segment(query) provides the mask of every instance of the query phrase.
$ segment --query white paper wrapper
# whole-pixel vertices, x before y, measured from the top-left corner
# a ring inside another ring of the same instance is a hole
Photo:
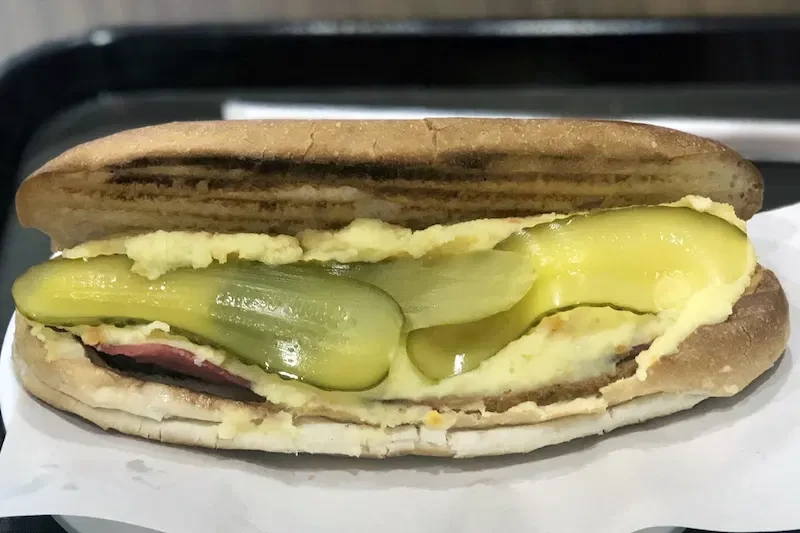
[[[690,411],[595,438],[590,438],[523,456],[462,461],[406,458],[385,461],[206,452],[162,445],[103,432],[71,416],[55,412],[20,392],[8,364],[10,344],[6,338],[0,370],[0,395],[10,432],[0,455],[0,516],[48,514],[98,517],[174,533],[332,531],[397,533],[520,531],[625,533],[655,526],[675,525],[729,531],[762,531],[800,528],[800,508],[795,497],[800,476],[800,368],[793,354],[800,354],[800,335],[795,334],[783,362],[735,399],[708,400]],[[755,216],[749,228],[763,264],[776,272],[789,294],[794,332],[800,305],[800,209],[800,205]]]
[[[9,435],[0,455],[0,515],[61,514],[105,518],[175,533],[327,531],[380,532],[502,531],[629,532],[651,526],[678,525],[729,531],[761,531],[800,528],[800,507],[796,503],[800,466],[800,369],[794,355],[800,352],[800,336],[794,334],[787,354],[777,368],[733,400],[708,400],[691,411],[597,438],[587,439],[524,456],[465,461],[408,459],[377,461],[311,457],[217,454],[166,446],[102,432],[69,416],[58,414],[21,393],[9,421]],[[776,271],[789,293],[795,332],[800,302],[800,205],[755,216],[749,227],[763,263]]]

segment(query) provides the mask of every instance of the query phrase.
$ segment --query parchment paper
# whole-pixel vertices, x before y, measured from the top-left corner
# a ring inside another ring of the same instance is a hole
[[[800,336],[795,333],[783,361],[735,399],[708,400],[689,412],[523,456],[475,460],[393,459],[384,461],[207,452],[168,446],[102,432],[74,417],[50,410],[23,393],[9,395],[9,388],[2,389],[4,406],[14,403],[12,412],[5,411],[9,435],[0,455],[0,516],[50,514],[86,516],[109,519],[173,533],[330,531],[398,533],[455,532],[630,532],[653,526],[675,525],[727,531],[762,531],[800,528],[800,394]],[[797,332],[800,300],[800,205],[757,215],[748,225],[762,264],[776,271],[790,297],[793,331]],[[0,387],[16,382],[4,366]],[[5,342],[3,357],[7,359],[10,343]]]

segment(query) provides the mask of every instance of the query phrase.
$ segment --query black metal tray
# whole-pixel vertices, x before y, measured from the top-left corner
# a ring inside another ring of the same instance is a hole
[[[24,176],[55,154],[82,141],[131,127],[175,120],[220,118],[222,102],[234,98],[275,103],[416,107],[508,113],[538,113],[579,116],[697,116],[755,120],[776,119],[800,121],[800,63],[793,59],[793,51],[800,50],[800,17],[750,19],[588,20],[409,22],[311,22],[252,26],[138,27],[98,29],[76,39],[44,46],[6,63],[0,75],[0,303],[0,322],[8,320],[13,310],[9,289],[14,278],[29,266],[48,257],[49,242],[35,231],[20,229],[13,208],[14,192]],[[795,181],[797,154],[787,154],[786,161],[757,162],[766,179],[766,209],[800,201],[800,184]],[[0,533],[31,531],[60,531],[54,521],[45,518],[0,520]]]

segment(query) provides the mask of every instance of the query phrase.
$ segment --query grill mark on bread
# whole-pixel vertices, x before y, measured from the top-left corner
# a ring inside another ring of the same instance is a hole
[[[125,224],[117,226],[111,221],[107,221],[110,232],[95,232],[89,227],[84,241],[109,237],[109,235],[130,234],[135,230],[139,232],[154,231],[151,226],[154,221],[160,222],[158,229],[166,231],[204,231],[206,223],[213,222],[217,225],[215,232],[220,233],[248,232],[293,235],[308,229],[331,230],[342,229],[353,220],[353,212],[349,209],[337,213],[330,205],[326,205],[327,210],[332,211],[323,216],[318,216],[311,224],[307,218],[315,215],[320,207],[308,206],[289,206],[276,212],[276,207],[266,203],[259,205],[255,211],[244,216],[232,216],[201,208],[184,210],[182,223],[178,226],[171,223],[170,215],[162,212],[157,204],[148,209],[132,210],[125,209],[124,204],[117,204],[106,198],[106,204],[103,208],[81,210],[83,215],[96,216],[99,221],[112,208],[116,215],[127,217]],[[399,212],[394,218],[396,223],[413,230],[420,230],[437,223],[453,223],[461,217],[479,213],[479,208],[452,206],[448,206],[435,214],[412,208]],[[496,209],[499,218],[509,218],[525,216],[525,211]]]
[[[464,174],[425,164],[400,164],[346,161],[305,161],[297,159],[236,159],[208,156],[170,159],[157,159],[147,158],[109,167],[108,171],[119,174],[123,171],[134,169],[171,168],[181,169],[192,168],[212,173],[241,171],[268,176],[292,174],[301,174],[318,180],[334,175],[338,177],[368,177],[375,181],[395,180],[402,177],[411,180],[426,179],[461,179]],[[233,185],[227,180],[215,179],[209,188],[226,188]]]
[[[472,151],[454,151],[438,152],[434,155],[420,153],[418,157],[394,160],[390,157],[384,156],[376,162],[375,157],[364,157],[316,158],[311,160],[307,157],[234,157],[222,154],[213,154],[172,157],[140,157],[107,166],[109,170],[145,169],[154,167],[187,166],[204,167],[215,171],[244,170],[268,173],[284,172],[301,167],[307,168],[315,173],[358,174],[367,173],[382,177],[391,176],[394,172],[415,169],[431,169],[486,170],[498,165],[528,159],[535,157],[538,162],[566,163],[589,162],[601,157],[606,163],[632,165],[669,162],[670,158],[657,154],[639,154],[629,157],[612,157],[589,153],[580,155],[575,154],[543,153],[518,154],[489,150],[480,152]]]
[[[323,208],[335,205],[356,205],[360,202],[381,201],[390,202],[410,211],[432,211],[431,216],[439,213],[442,201],[454,204],[448,206],[462,213],[484,212],[479,216],[505,216],[495,211],[507,209],[510,216],[524,216],[549,212],[612,207],[619,204],[651,204],[680,199],[681,193],[667,199],[660,191],[630,189],[624,194],[612,194],[618,187],[618,183],[631,179],[630,173],[616,173],[579,176],[540,172],[508,173],[502,181],[498,175],[469,178],[460,173],[457,181],[396,180],[392,182],[332,177],[324,182],[301,176],[284,177],[251,175],[225,179],[209,177],[170,175],[149,172],[141,175],[114,174],[94,183],[81,180],[71,185],[65,182],[60,188],[65,197],[63,205],[78,208],[86,208],[87,195],[98,202],[107,199],[131,204],[131,212],[142,210],[161,211],[177,198],[186,200],[184,211],[209,209],[208,202],[215,202],[215,209],[246,209],[249,204],[258,210],[307,205]],[[640,175],[635,178],[653,187],[667,182],[667,178],[658,174]],[[581,190],[575,191],[575,179],[586,181]],[[324,209],[312,217],[325,218]],[[261,203],[265,201],[277,202],[274,206]],[[349,217],[357,216],[357,212],[350,212]]]
[[[496,218],[505,218],[504,213],[512,213],[516,216],[530,216],[530,212],[517,207],[518,198],[512,198],[505,194],[496,194],[467,191],[429,191],[423,196],[404,195],[372,197],[368,196],[357,200],[342,200],[323,198],[278,198],[274,197],[242,199],[208,199],[232,206],[250,207],[261,210],[284,210],[280,217],[293,210],[301,210],[305,211],[309,208],[347,208],[348,221],[352,220],[353,210],[373,202],[383,202],[410,211],[422,212],[428,208],[442,207],[441,202],[448,202],[444,208],[466,213],[474,212],[492,205]],[[146,201],[150,203],[149,210],[160,211],[157,206],[170,202],[184,200],[188,197],[176,195],[169,200],[161,199],[157,194],[150,192],[139,192],[133,195],[129,192],[103,194],[98,200],[119,202],[121,206],[133,201]],[[592,209],[603,206],[605,198],[601,195],[587,195],[580,200],[581,209]],[[204,212],[204,206],[192,204],[195,212]],[[554,204],[560,201],[555,196],[549,201]],[[321,213],[318,218],[324,219],[329,213]],[[566,205],[567,199],[561,201]],[[136,212],[145,208],[130,211]]]
[[[612,172],[596,173],[592,171],[569,173],[540,170],[479,172],[467,171],[425,171],[425,175],[416,175],[421,169],[410,169],[406,172],[400,172],[391,180],[376,179],[372,173],[354,176],[338,173],[330,173],[321,178],[304,172],[302,167],[285,174],[256,174],[246,170],[238,175],[228,175],[225,179],[218,177],[218,173],[202,168],[184,167],[174,174],[164,169],[150,169],[146,172],[114,172],[98,183],[62,187],[66,190],[107,190],[109,185],[161,188],[192,191],[203,181],[208,195],[216,192],[231,193],[280,191],[285,186],[352,187],[356,189],[389,191],[399,193],[421,189],[461,190],[465,188],[484,192],[488,190],[513,190],[531,197],[539,196],[543,190],[551,191],[554,186],[574,194],[580,194],[586,190],[603,190],[613,187],[634,177],[651,185],[666,183],[672,178],[655,173],[636,173],[622,169]],[[575,191],[575,181],[581,182],[582,191]]]
[[[168,188],[172,188],[177,177],[158,174],[153,174],[149,175],[113,175],[107,179],[106,183],[117,185],[154,185],[159,188],[163,187]],[[198,183],[200,178],[195,178]],[[187,178],[187,182],[192,178]]]
[[[138,209],[147,209],[149,205],[137,205],[142,199],[166,205],[177,198],[186,200],[189,205],[198,208],[206,208],[205,203],[212,201],[223,207],[227,205],[240,208],[266,201],[279,201],[289,205],[303,205],[313,202],[324,202],[323,206],[357,204],[361,202],[384,201],[419,210],[434,208],[439,210],[441,201],[457,200],[469,205],[469,212],[497,207],[501,209],[513,206],[514,212],[531,215],[558,210],[577,210],[619,204],[622,198],[629,202],[656,203],[665,198],[656,193],[632,191],[610,197],[610,191],[614,189],[614,184],[595,180],[592,186],[578,193],[569,190],[569,184],[565,182],[563,189],[553,176],[544,176],[534,190],[531,180],[523,184],[512,183],[470,186],[469,182],[456,186],[452,184],[429,182],[415,187],[408,184],[377,184],[366,181],[359,183],[336,180],[323,184],[295,180],[289,185],[267,187],[264,183],[256,185],[256,180],[239,183],[235,191],[212,189],[211,180],[196,178],[167,178],[162,176],[143,176],[137,187],[62,187],[61,192],[71,196],[63,202],[65,206],[85,208],[86,199],[99,200],[108,199],[129,202]],[[203,191],[196,191],[195,187],[202,182],[205,186]],[[113,176],[111,180],[128,179]],[[653,177],[651,181],[659,181],[660,177]],[[194,186],[186,185],[190,179]]]
[[[248,198],[205,198],[205,202],[198,202],[196,196],[188,194],[165,197],[151,191],[123,191],[97,192],[77,191],[60,207],[83,213],[106,213],[112,207],[115,214],[152,212],[169,217],[171,212],[178,208],[183,216],[211,213],[208,220],[245,219],[249,218],[265,222],[270,218],[260,211],[269,211],[273,220],[292,220],[292,212],[304,214],[308,227],[320,227],[315,223],[331,218],[346,217],[348,223],[359,216],[368,216],[371,203],[393,209],[391,224],[397,224],[419,217],[447,222],[443,214],[476,214],[475,218],[484,218],[487,209],[491,209],[493,218],[526,217],[545,212],[567,212],[570,206],[578,205],[579,211],[608,207],[608,197],[601,194],[587,194],[579,198],[552,194],[544,197],[544,204],[539,204],[540,208],[519,206],[520,194],[471,191],[441,191],[429,190],[415,194],[367,196],[353,200],[330,198],[291,198],[259,197],[255,194]],[[649,195],[616,195],[633,201],[648,201]],[[554,211],[545,211],[543,207],[555,207]],[[461,217],[448,222],[463,221]],[[443,210],[442,201],[448,202]]]

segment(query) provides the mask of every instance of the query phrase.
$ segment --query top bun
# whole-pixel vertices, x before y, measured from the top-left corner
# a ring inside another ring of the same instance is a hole
[[[17,212],[23,226],[37,228],[51,237],[54,251],[93,239],[158,230],[277,233],[294,234],[304,229],[337,229],[357,218],[375,218],[414,229],[481,218],[495,218],[671,202],[691,193],[732,205],[740,218],[748,219],[762,207],[763,181],[757,169],[734,151],[719,143],[678,131],[646,125],[614,121],[450,118],[418,120],[301,120],[180,122],[129,130],[74,147],[43,166],[24,181],[17,195]]]

